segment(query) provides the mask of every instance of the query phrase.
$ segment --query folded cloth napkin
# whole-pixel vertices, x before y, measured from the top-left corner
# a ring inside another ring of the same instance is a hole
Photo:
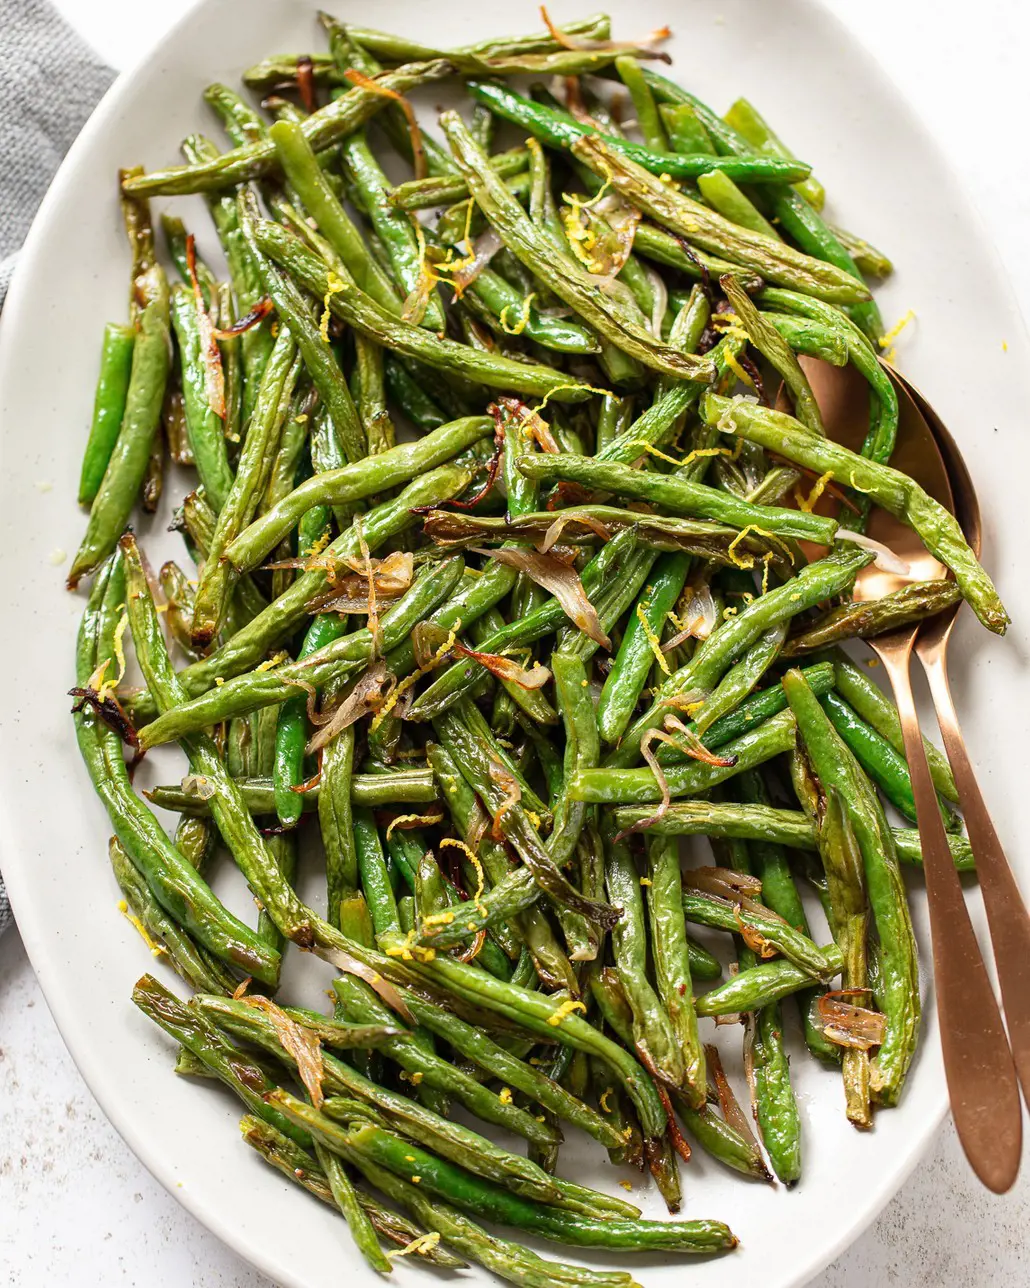
[[[0,239],[0,308],[16,264],[16,254],[62,158],[114,76],[45,0],[0,0]],[[14,920],[0,873],[0,935]]]

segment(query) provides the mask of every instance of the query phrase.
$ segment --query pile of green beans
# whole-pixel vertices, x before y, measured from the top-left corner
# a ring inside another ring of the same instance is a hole
[[[443,49],[322,16],[325,52],[271,57],[242,73],[270,116],[223,84],[204,92],[228,137],[184,140],[185,165],[119,175],[131,255],[129,316],[103,326],[100,369],[77,497],[90,515],[67,585],[92,578],[76,651],[74,734],[110,823],[109,858],[122,909],[153,952],[192,990],[185,1001],[147,974],[132,1001],[172,1039],[177,1072],[224,1083],[244,1103],[243,1137],[265,1160],[341,1214],[367,1263],[387,1273],[383,1239],[444,1268],[476,1262],[524,1288],[632,1288],[630,1273],[556,1263],[482,1227],[484,1221],[575,1247],[709,1256],[737,1245],[722,1220],[647,1221],[630,1201],[562,1178],[560,1147],[568,1130],[592,1136],[618,1168],[635,1163],[676,1211],[685,1138],[746,1179],[797,1182],[806,1145],[784,1038],[784,1012],[797,1008],[805,1041],[860,1128],[900,1099],[919,1035],[919,969],[902,866],[921,863],[916,816],[895,707],[841,645],[932,616],[965,598],[988,629],[1004,632],[1006,609],[952,518],[891,463],[899,404],[878,353],[880,318],[863,277],[891,271],[881,252],[822,220],[832,196],[744,98],[722,117],[648,64],[656,50],[613,43],[605,14],[532,35]],[[877,504],[911,527],[952,574],[867,604],[851,599],[856,576],[875,558],[843,513],[813,506],[825,487],[861,514]],[[869,387],[869,433],[861,454],[830,441],[799,356],[855,367]],[[130,526],[136,504],[152,509],[167,469],[185,496],[171,523],[185,547],[155,575]],[[203,193],[224,258],[206,264],[180,218],[163,216],[164,257],[148,198]],[[473,111],[442,113],[437,133],[409,128],[406,96],[451,76],[464,80]],[[320,959],[332,1013],[296,1007],[280,982],[284,957],[300,951]],[[732,1038],[741,1020],[752,1114],[735,1111],[707,1025]],[[974,870],[946,760],[931,747],[931,770],[957,868]],[[190,765],[181,781],[134,789],[135,761],[164,743],[178,743]],[[228,852],[259,908],[249,921],[224,905],[208,874],[217,849]],[[822,1014],[833,990],[882,1020],[883,1043],[869,1048]],[[324,895],[307,904],[296,890],[299,839],[318,840]],[[521,94],[508,77],[564,77],[567,104],[537,83]],[[609,101],[612,80],[630,96],[636,138]],[[478,1123],[524,1138],[529,1157],[495,1141]],[[142,685],[124,681],[130,639]]]

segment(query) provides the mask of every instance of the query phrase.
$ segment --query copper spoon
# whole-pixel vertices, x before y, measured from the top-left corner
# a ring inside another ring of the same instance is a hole
[[[1019,1170],[1022,1130],[1021,1106],[1015,1068],[998,1005],[979,948],[947,842],[925,754],[910,678],[911,655],[920,624],[900,628],[867,641],[881,660],[895,693],[912,784],[923,854],[944,1067],[956,1129],[971,1167],[986,1187],[999,1194],[1010,1188]],[[829,436],[858,451],[868,426],[868,385],[853,369],[805,363]],[[912,580],[944,577],[947,571],[925,548],[913,532],[884,511],[873,508],[868,522],[868,535],[885,544],[909,564],[909,575],[901,578],[870,565],[855,579],[854,599],[878,599]],[[898,388],[901,419],[893,465],[911,476],[948,509],[954,508],[948,474],[930,428],[905,388]]]
[[[926,673],[946,751],[953,770],[987,915],[1009,1037],[1024,1097],[1030,1105],[1030,915],[1008,863],[975,778],[961,732],[948,681],[946,655],[949,638],[961,603],[927,621],[917,637],[915,651]],[[982,536],[980,509],[973,484],[954,439],[922,395],[903,377],[892,371],[895,384],[912,398],[929,426],[942,453],[955,495],[955,512],[971,548],[979,556]]]

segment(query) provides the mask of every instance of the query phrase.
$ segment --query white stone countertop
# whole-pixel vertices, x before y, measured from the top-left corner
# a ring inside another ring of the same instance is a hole
[[[154,1181],[105,1119],[73,1064],[55,1027],[15,930],[0,939],[0,1279],[17,1288],[110,1285],[227,1288],[275,1288],[220,1243]],[[1030,106],[1030,5],[1016,0],[826,0],[862,42],[875,52],[937,136],[962,156],[964,176],[1023,301],[1030,301],[1030,259],[1025,251],[1030,221],[1030,151],[1026,135]],[[949,1123],[932,1150],[878,1220],[832,1265],[812,1282],[812,1288],[1023,1288],[1030,1279],[1030,1167],[1002,1199],[990,1195],[974,1181]],[[122,68],[135,61],[186,6],[185,0],[60,0],[57,6],[112,65]]]

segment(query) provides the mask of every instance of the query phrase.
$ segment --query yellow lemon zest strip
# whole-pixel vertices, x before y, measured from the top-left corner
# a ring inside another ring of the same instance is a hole
[[[800,509],[806,513],[812,513],[815,505],[821,496],[827,484],[834,479],[832,469],[826,471],[815,483],[807,497],[803,497],[799,489],[795,489],[795,499]]]
[[[586,1008],[583,1002],[570,998],[561,1003],[547,1019],[548,1026],[558,1027],[566,1018],[577,1010],[585,1012]]]
[[[636,615],[657,663],[666,676],[670,675],[671,671],[667,660],[661,649],[660,641],[647,618],[643,603],[638,603],[636,607]]]
[[[346,290],[346,284],[335,272],[330,272],[327,278],[327,289],[323,302],[323,313],[319,328],[320,335],[324,343],[328,345],[329,341],[328,330],[331,314],[330,305],[331,297]]]
[[[131,912],[126,901],[122,899],[117,905],[118,910],[137,931],[154,957],[168,954],[164,945],[159,943],[153,939],[140,919]]]
[[[440,843],[440,849],[449,846],[462,850],[472,865],[477,875],[477,889],[471,898],[477,909],[482,915],[486,915],[486,909],[482,901],[485,884],[485,875],[480,859],[471,848],[464,841],[454,838],[444,838]]]

